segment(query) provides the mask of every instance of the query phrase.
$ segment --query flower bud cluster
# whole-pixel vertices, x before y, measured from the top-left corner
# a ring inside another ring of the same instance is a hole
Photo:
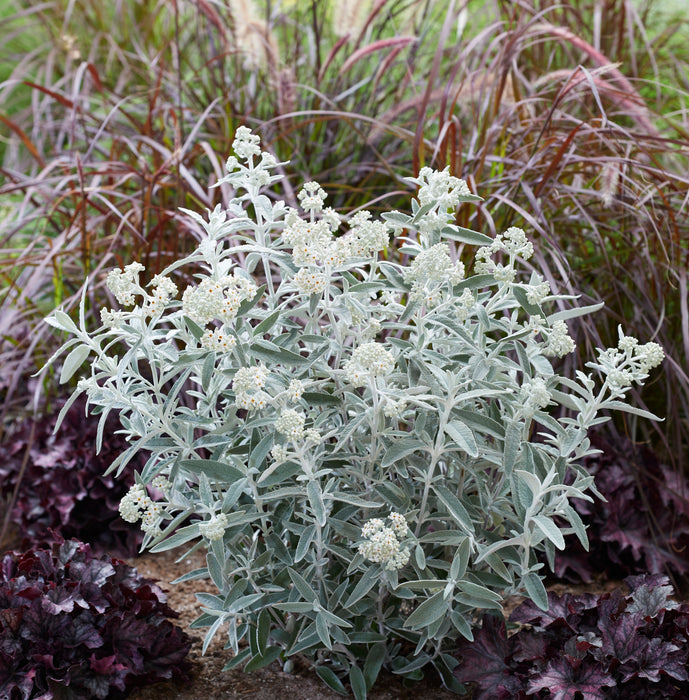
[[[368,521],[362,528],[362,536],[367,540],[359,545],[358,552],[367,559],[375,563],[382,563],[385,569],[390,570],[400,569],[408,563],[410,556],[409,548],[402,546],[402,541],[408,533],[408,528],[405,518],[400,514],[393,512],[388,517],[389,525],[386,525],[383,519],[375,518]]]
[[[323,205],[327,195],[318,183],[313,181],[304,183],[301,190],[298,194],[300,204],[304,211],[313,214],[323,211]]]
[[[305,416],[293,409],[284,409],[275,422],[275,427],[276,431],[286,436],[291,441],[296,442],[304,437],[304,432]]]
[[[384,250],[388,247],[389,239],[389,231],[387,225],[382,222],[374,221],[369,211],[361,210],[348,220],[350,230],[343,239],[348,244],[350,257],[369,257],[380,251]]]
[[[532,417],[536,411],[547,407],[552,397],[543,378],[538,377],[525,381],[520,388],[519,397],[520,401],[519,410],[522,416],[527,417]]]
[[[465,267],[461,261],[452,262],[450,255],[448,243],[439,243],[417,254],[405,274],[405,282],[412,282],[412,298],[426,300],[428,306],[436,305],[431,302],[431,294],[437,290],[438,285],[446,284],[455,285],[464,279]]]
[[[252,281],[236,274],[232,274],[216,280],[206,277],[195,287],[186,287],[182,299],[183,312],[199,325],[204,326],[214,319],[219,319],[227,323],[232,321],[235,317],[242,301],[251,299],[257,293],[257,287]]]
[[[242,367],[237,370],[232,383],[232,387],[235,393],[235,402],[238,407],[248,410],[254,410],[266,408],[270,400],[270,396],[265,392],[260,390],[264,388],[269,373],[267,368],[262,365],[254,367]]]
[[[533,244],[528,240],[524,231],[516,227],[510,227],[501,235],[497,235],[490,245],[479,248],[475,255],[475,272],[479,274],[492,274],[498,281],[507,282],[514,282],[516,278],[516,271],[514,265],[516,258],[526,261],[533,255]],[[494,261],[491,256],[501,252],[508,254],[509,260],[506,265]]]
[[[122,269],[114,269],[109,272],[106,279],[106,286],[115,296],[118,302],[124,306],[132,306],[135,302],[135,295],[143,293],[138,281],[138,274],[145,269],[143,265],[137,262],[133,262]]]
[[[613,393],[622,393],[635,382],[642,384],[647,377],[650,370],[660,365],[665,357],[664,352],[661,346],[653,342],[640,344],[636,338],[624,335],[620,326],[618,330],[619,336],[618,347],[599,351],[599,364],[589,364],[600,369],[606,376],[607,385]]]
[[[251,162],[253,157],[261,155],[260,142],[260,137],[252,132],[248,127],[240,126],[235,132],[235,137],[233,141],[232,147],[236,155],[247,162]],[[228,170],[230,169],[228,165]]]
[[[419,183],[418,200],[421,205],[432,204],[437,204],[440,209],[445,210],[456,209],[462,198],[471,194],[466,181],[450,175],[447,167],[442,171],[435,171],[428,167],[422,167],[419,173],[419,177],[413,181]]]
[[[569,335],[566,323],[562,320],[556,320],[549,329],[542,329],[541,331],[546,337],[546,341],[543,346],[543,353],[547,356],[553,356],[562,357],[574,351],[575,347],[574,341]]]
[[[143,531],[154,536],[158,535],[161,531],[159,526],[160,520],[164,513],[163,504],[153,501],[148,495],[142,484],[135,484],[121,500],[119,507],[119,513],[124,520],[131,523],[135,523],[141,518],[142,522],[141,527]],[[169,488],[161,489],[166,495],[169,491]]]
[[[379,343],[371,342],[360,346],[354,350],[350,359],[345,366],[345,371],[348,381],[355,387],[365,386],[371,378],[388,375],[393,371],[395,364],[394,356]]]
[[[208,521],[200,522],[198,526],[200,534],[209,541],[222,540],[227,526],[227,516],[223,513],[212,515]]]
[[[155,290],[152,295],[147,295],[146,300],[143,306],[143,311],[146,316],[152,316],[161,314],[170,300],[178,294],[178,289],[174,282],[168,278],[160,275],[155,275],[150,284]]]

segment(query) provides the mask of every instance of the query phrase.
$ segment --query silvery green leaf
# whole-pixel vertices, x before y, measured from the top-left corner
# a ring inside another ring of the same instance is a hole
[[[429,589],[432,593],[442,589],[446,582],[446,579],[418,579],[420,580],[409,581],[405,581],[399,584],[398,589],[403,589],[408,588],[412,590],[424,590]]]
[[[463,423],[477,431],[482,432],[498,439],[504,439],[505,433],[503,426],[495,420],[476,411],[458,408],[453,408],[452,413],[452,417],[456,416],[461,419]]]
[[[185,459],[180,462],[181,466],[194,474],[205,474],[208,478],[223,482],[230,482],[244,478],[245,474],[235,467],[227,463],[213,460],[197,459]]]
[[[317,601],[318,597],[316,593],[307,581],[296,571],[292,568],[288,568],[288,573],[295,587],[303,598],[304,599],[312,603]]]
[[[505,436],[504,448],[502,464],[507,477],[510,476],[515,465],[522,440],[522,433],[523,427],[521,423],[515,420],[507,421],[507,428]]]
[[[472,457],[477,457],[479,453],[477,444],[472,430],[466,424],[459,420],[451,420],[445,427],[446,434],[450,436],[457,446]]]
[[[474,526],[468,513],[455,494],[453,494],[445,485],[434,485],[433,487],[437,495],[448,510],[450,515],[459,526],[469,534],[474,534]]]
[[[665,420],[650,412],[616,400],[607,400],[603,406],[607,409],[617,410],[632,414],[645,419],[659,422]]]
[[[569,522],[582,545],[586,551],[589,551],[589,541],[585,526],[581,518],[575,509],[568,505],[564,510],[563,517]]]
[[[264,654],[254,656],[248,661],[244,667],[244,672],[252,672],[258,670],[267,666],[279,659],[282,653],[282,649],[279,647],[267,647]]]
[[[441,617],[447,612],[449,601],[445,600],[443,591],[440,591],[423,602],[411,613],[404,623],[404,626],[412,630],[418,630],[428,626],[433,622]]]
[[[316,616],[316,628],[318,636],[324,646],[330,650],[332,650],[332,644],[328,624],[323,614],[320,611]]]
[[[211,379],[215,370],[215,353],[211,351],[208,354],[203,363],[201,378],[202,389],[207,392],[209,388]]]
[[[332,669],[328,666],[321,665],[315,667],[316,673],[331,689],[340,694],[347,696],[348,693],[345,687]]]
[[[540,515],[532,516],[532,520],[538,528],[559,550],[564,550],[565,546],[564,538],[561,531],[551,519],[545,516]]]
[[[296,475],[302,471],[302,467],[296,462],[288,460],[280,463],[274,463],[264,471],[261,474],[256,483],[263,488],[271,488],[279,484],[292,479]]]
[[[459,632],[464,637],[471,642],[474,638],[471,626],[463,615],[454,610],[451,613],[450,618],[453,625]]]
[[[150,551],[154,553],[165,551],[178,547],[190,541],[199,537],[199,533],[198,524],[197,523],[181,528],[167,539],[155,545]]]
[[[381,508],[385,503],[378,501],[372,501],[366,500],[355,495],[339,491],[334,491],[329,493],[329,497],[335,500],[359,507],[360,508]]]
[[[297,563],[301,561],[306,555],[312,542],[316,535],[316,526],[312,525],[305,527],[299,539],[295,553],[294,561]]]
[[[317,481],[309,481],[306,488],[307,492],[308,500],[317,522],[320,527],[324,527],[327,520],[327,516],[323,500],[323,496],[320,485]]]
[[[350,683],[355,700],[367,700],[367,683],[361,669],[355,664],[353,664],[350,669],[349,675]]]
[[[456,581],[465,575],[471,550],[471,546],[469,538],[465,537],[457,549],[453,558],[450,569],[450,578]]]
[[[72,320],[70,316],[63,311],[58,309],[53,312],[53,315],[45,318],[46,323],[60,330],[70,333],[75,334],[79,333],[79,330],[76,325]]]
[[[210,644],[220,627],[225,621],[224,617],[220,615],[210,627],[208,631],[205,636],[202,648],[202,654],[206,655],[205,654]]]
[[[426,561],[424,551],[421,545],[417,545],[414,549],[414,555],[416,563],[420,570],[423,571],[426,567]]]
[[[539,305],[529,303],[526,292],[520,285],[513,285],[512,292],[522,308],[531,316],[544,315]],[[530,332],[532,330],[526,329]]]
[[[502,595],[485,587],[467,580],[459,580],[456,584],[458,589],[475,599],[475,600],[484,601],[488,604],[494,603],[497,604],[502,604]]]
[[[548,598],[546,590],[540,577],[535,572],[530,572],[523,577],[522,582],[530,599],[542,610],[547,611],[548,609]]]
[[[565,321],[574,318],[595,313],[604,307],[604,302],[599,302],[601,303],[586,306],[574,307],[549,315],[546,319],[549,325],[551,325],[556,321],[561,320]]]
[[[379,580],[380,574],[378,567],[369,566],[364,572],[349,597],[343,605],[345,608],[349,608],[363,598],[376,584]]]
[[[87,345],[77,345],[68,355],[65,359],[60,375],[59,382],[62,384],[67,383],[83,363],[91,352],[91,348]]]
[[[469,229],[454,225],[448,225],[441,230],[442,237],[464,243],[469,245],[484,246],[492,245],[493,239],[486,235]],[[470,201],[481,201],[479,199]]]
[[[385,468],[418,450],[427,450],[428,448],[426,444],[420,440],[413,438],[405,438],[393,442],[386,450],[381,461],[381,466]]]
[[[371,689],[375,683],[387,655],[386,645],[383,643],[372,644],[368,652],[364,666],[363,672],[367,689]]]

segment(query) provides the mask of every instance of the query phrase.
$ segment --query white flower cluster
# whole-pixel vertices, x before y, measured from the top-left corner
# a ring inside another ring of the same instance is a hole
[[[220,319],[226,323],[231,321],[236,315],[242,301],[250,299],[257,293],[257,287],[252,281],[236,274],[232,274],[215,281],[206,277],[195,287],[186,287],[182,298],[183,312],[199,325],[203,326],[215,319]]]
[[[405,282],[412,282],[412,295],[417,297],[426,291],[426,285],[449,283],[453,285],[461,282],[464,278],[464,264],[459,260],[453,263],[450,257],[450,246],[446,243],[436,243],[435,245],[419,253],[414,259],[404,275]]]
[[[634,382],[643,383],[650,370],[660,365],[665,357],[662,347],[654,341],[641,345],[636,338],[624,335],[620,326],[618,330],[619,336],[618,348],[610,348],[606,350],[599,350],[599,365],[595,365],[607,375],[607,383],[612,392],[622,392]]]
[[[131,523],[135,523],[141,518],[142,522],[141,527],[143,531],[156,537],[161,531],[159,526],[160,520],[164,512],[163,508],[163,504],[154,501],[150,498],[141,484],[135,484],[121,500],[119,507],[119,513],[124,520]],[[161,489],[166,495],[169,491],[169,488],[165,489]]]
[[[305,416],[293,409],[286,409],[281,412],[275,423],[275,427],[276,431],[288,437],[291,441],[296,442],[304,437],[304,432]]]
[[[441,209],[445,210],[457,208],[463,196],[472,195],[465,181],[450,175],[447,167],[442,171],[436,171],[424,166],[420,171],[416,181],[420,186],[418,194],[418,200],[421,205],[431,204],[438,204]]]
[[[202,336],[200,342],[202,347],[212,351],[227,352],[233,349],[236,345],[236,341],[235,337],[225,332],[219,328],[214,329],[207,329]]]
[[[296,288],[303,294],[320,294],[325,290],[328,284],[328,276],[324,273],[320,272],[308,267],[302,267],[293,278],[293,282]]]
[[[388,375],[393,371],[395,364],[394,356],[379,343],[371,342],[362,345],[355,349],[344,368],[348,381],[355,387],[365,386],[370,378]]]
[[[100,312],[100,316],[102,325],[108,328],[114,329],[121,328],[128,315],[128,312],[116,311],[103,307]]]
[[[235,393],[235,402],[238,407],[249,410],[264,409],[270,400],[270,396],[265,392],[261,391],[264,387],[269,373],[267,368],[262,365],[254,367],[242,367],[237,370],[232,383],[232,387]]]
[[[320,263],[334,265],[343,263],[348,255],[344,239],[333,239],[331,227],[327,220],[308,221],[300,218],[295,210],[289,210],[285,220],[285,227],[282,233],[282,238],[292,249],[292,259],[297,266],[316,265]]]
[[[562,320],[556,320],[549,329],[541,328],[541,333],[546,336],[546,343],[542,346],[543,352],[546,356],[552,356],[563,357],[567,354],[571,353],[575,348],[574,340],[569,335],[566,323]]]
[[[144,266],[138,262],[134,262],[121,269],[114,269],[109,272],[106,279],[106,286],[115,296],[118,302],[125,306],[132,306],[135,302],[135,295],[143,292],[139,284],[138,279],[139,272],[144,271]]]
[[[526,261],[533,255],[533,245],[527,238],[523,230],[516,227],[511,227],[501,235],[497,235],[491,245],[479,248],[475,255],[475,272],[479,274],[492,274],[498,281],[513,282],[516,278],[516,272],[514,265],[516,258]],[[492,255],[503,251],[509,255],[509,262],[505,265],[492,261]]]
[[[390,570],[400,569],[408,563],[410,556],[409,548],[402,546],[402,541],[408,532],[408,527],[404,516],[392,511],[388,517],[389,525],[382,519],[376,518],[369,520],[362,528],[362,536],[367,540],[359,545],[358,552],[367,559],[375,563],[382,563],[385,569]]]
[[[348,220],[350,230],[342,239],[348,246],[348,252],[351,257],[368,257],[387,248],[389,241],[389,230],[385,223],[373,220],[370,211],[363,210],[358,212]]]
[[[550,295],[551,291],[549,283],[543,279],[543,277],[537,273],[534,273],[532,277],[531,281],[528,285],[524,285],[524,289],[526,293],[527,300],[530,304],[539,305]]]
[[[306,212],[314,214],[322,211],[324,202],[327,197],[327,195],[317,182],[305,182],[301,190],[298,194],[298,198],[301,206]]]
[[[301,399],[304,389],[303,382],[297,379],[292,379],[289,384],[288,389],[289,398],[293,403],[297,403]]]
[[[470,289],[465,289],[456,301],[455,314],[458,321],[463,323],[465,321],[469,318],[471,310],[475,308],[476,304],[476,299],[473,293]]]
[[[387,399],[384,409],[384,415],[391,418],[398,419],[401,417],[404,411],[407,407],[407,403],[402,400],[397,401],[395,400]]]
[[[238,157],[250,163],[253,157],[261,155],[260,142],[260,137],[252,133],[248,127],[244,126],[240,126],[235,132],[235,137],[233,141],[232,148]],[[229,165],[227,170],[230,170]]]
[[[143,311],[146,316],[153,316],[163,312],[168,302],[178,293],[178,289],[174,282],[168,278],[160,275],[155,275],[150,284],[155,290],[152,295],[147,295],[146,300],[143,306]]]
[[[532,417],[536,411],[547,407],[552,397],[547,388],[546,382],[540,376],[526,381],[520,387],[519,397],[520,401],[519,410],[521,414],[526,417]]]
[[[223,512],[212,516],[208,521],[200,522],[198,526],[200,534],[210,541],[217,540],[222,540],[227,526],[227,517]]]

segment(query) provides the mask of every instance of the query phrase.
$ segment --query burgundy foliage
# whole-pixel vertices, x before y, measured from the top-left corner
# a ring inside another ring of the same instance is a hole
[[[126,697],[132,688],[168,679],[186,680],[185,658],[191,645],[189,636],[165,618],[178,616],[166,603],[166,595],[152,580],[141,577],[136,570],[121,561],[107,556],[94,557],[88,544],[53,536],[52,546],[27,551],[6,553],[0,563],[0,697],[10,700],[49,700],[67,697],[73,700],[110,698],[114,700]]]
[[[486,614],[473,642],[462,641],[459,651],[460,662],[454,673],[460,682],[474,684],[473,700],[543,698],[554,700],[621,700],[633,698],[666,699],[689,697],[689,606],[668,599],[673,589],[664,575],[629,576],[625,581],[630,590],[627,594],[617,591],[600,595],[549,594],[549,610],[545,613],[528,600],[511,613],[510,621],[523,625],[517,633],[508,637],[504,619]]]
[[[32,421],[28,419],[17,425],[0,447],[0,497],[9,498],[14,490],[28,446],[29,457],[11,517],[28,546],[44,537],[49,529],[57,530],[66,538],[75,537],[89,543],[97,550],[133,557],[143,539],[139,527],[123,521],[118,512],[119,502],[134,481],[134,469],[144,466],[141,458],[135,458],[118,478],[103,475],[109,465],[128,445],[124,438],[114,432],[118,426],[116,416],[109,418],[105,426],[102,451],[96,455],[97,417],[85,416],[85,400],[80,398],[69,410],[57,434],[53,434],[58,412],[39,418],[34,424],[34,434],[31,440]]]
[[[585,467],[595,478],[595,485],[608,502],[595,499],[593,503],[575,499],[571,502],[587,526],[590,548],[587,553],[574,535],[569,536],[564,551],[556,553],[554,576],[574,582],[590,582],[593,573],[605,573],[610,579],[620,579],[632,574],[674,572],[679,575],[689,573],[689,484],[684,477],[660,462],[651,450],[643,446],[635,446],[630,440],[593,434],[590,442],[604,453],[586,460]]]

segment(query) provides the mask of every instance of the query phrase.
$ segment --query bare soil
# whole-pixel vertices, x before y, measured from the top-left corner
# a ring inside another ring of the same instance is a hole
[[[179,563],[175,563],[176,556],[173,551],[156,554],[146,554],[126,561],[146,577],[155,579],[168,596],[168,605],[181,615],[175,622],[182,627],[194,640],[188,657],[191,663],[191,678],[188,684],[169,682],[159,683],[137,690],[129,696],[130,700],[214,700],[236,698],[251,700],[332,700],[343,697],[329,689],[303,659],[297,659],[295,672],[285,673],[278,662],[254,672],[247,673],[239,669],[221,671],[232,656],[231,650],[225,650],[223,634],[219,631],[203,657],[201,651],[205,630],[190,629],[189,625],[199,614],[199,604],[195,597],[196,592],[217,593],[211,581],[194,581],[171,585],[170,582],[187,572],[205,565],[200,552]],[[367,696],[372,700],[457,700],[458,696],[446,690],[432,668],[423,680],[409,687],[405,686],[401,677],[382,671],[375,686]]]

